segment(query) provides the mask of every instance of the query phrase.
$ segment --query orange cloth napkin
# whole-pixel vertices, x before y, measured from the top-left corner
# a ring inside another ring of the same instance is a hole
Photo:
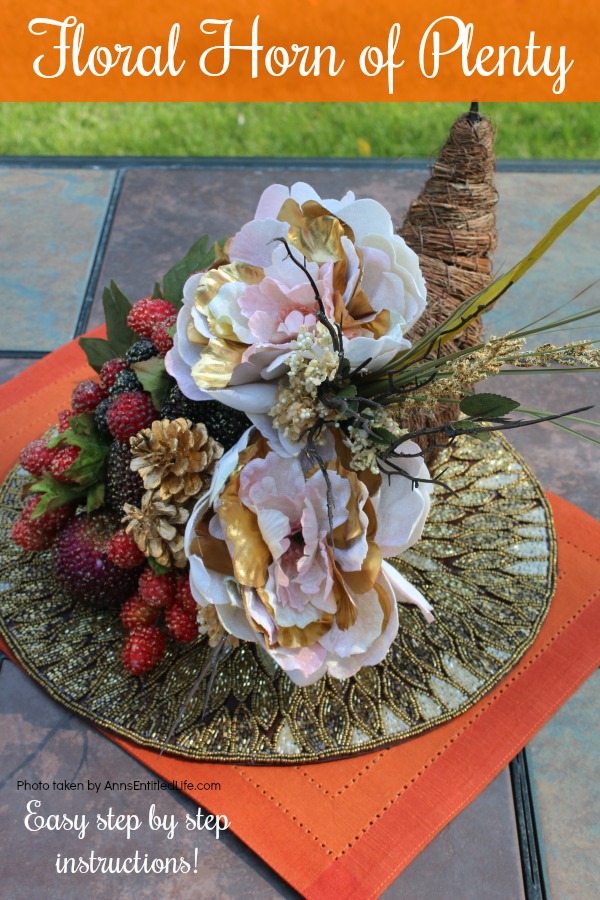
[[[340,897],[355,900],[377,897],[418,852],[496,776],[600,662],[600,524],[564,500],[551,496],[559,544],[559,575],[557,592],[538,638],[528,653],[499,686],[467,712],[448,723],[396,747],[342,761],[312,765],[260,767],[197,763],[162,755],[108,735],[132,755],[166,780],[197,782],[219,780],[222,786],[217,799],[218,812],[228,815],[232,830],[297,890],[312,900]],[[71,387],[90,373],[77,346],[71,343],[32,366],[27,372],[0,388],[0,475],[4,475],[15,461],[21,448],[55,420],[58,411],[68,405]],[[190,789],[185,792],[205,808],[211,809],[210,796]]]

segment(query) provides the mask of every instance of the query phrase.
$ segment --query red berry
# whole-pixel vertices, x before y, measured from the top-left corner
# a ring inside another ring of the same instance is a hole
[[[20,457],[20,462],[24,469],[39,478],[43,473],[49,469],[57,450],[48,448],[44,440],[39,439],[31,442],[21,451]]]
[[[158,608],[171,606],[175,601],[175,582],[173,577],[169,572],[161,575],[156,574],[149,565],[142,573],[139,580],[138,589],[141,596],[146,604],[152,607]]]
[[[71,410],[65,409],[58,414],[58,429],[59,433],[64,433],[70,426],[70,419],[75,413]]]
[[[72,403],[73,411],[78,414],[90,412],[93,412],[98,404],[107,396],[107,392],[96,382],[90,379],[79,383],[74,389],[72,393]]]
[[[192,594],[189,579],[187,576],[178,576],[176,584],[176,603],[191,612],[197,613],[197,604]]]
[[[139,548],[134,539],[124,530],[120,530],[112,537],[107,546],[106,552],[108,559],[120,568],[125,569],[133,569],[145,562],[146,558],[144,554]]]
[[[54,537],[58,531],[74,513],[76,506],[72,504],[63,505],[53,510],[44,512],[41,516],[33,519],[33,514],[42,499],[41,494],[31,494],[27,499],[21,514],[21,518],[28,523],[38,531]]]
[[[165,624],[170,635],[176,640],[182,643],[188,643],[194,640],[198,637],[198,625],[196,612],[185,608],[179,604],[175,604],[165,611]]]
[[[134,675],[140,675],[149,671],[157,665],[163,657],[166,643],[166,637],[160,629],[152,625],[142,625],[133,629],[128,636],[123,651],[123,665],[128,672]]]
[[[172,316],[155,325],[151,337],[152,342],[161,354],[165,355],[173,346],[173,338],[169,332],[173,329],[177,321],[177,316]]]
[[[52,543],[54,535],[50,535],[39,529],[32,523],[24,518],[20,518],[14,524],[11,531],[12,540],[23,549],[28,552],[36,552],[47,549]]]
[[[129,439],[143,429],[149,427],[158,414],[152,402],[150,395],[140,391],[129,391],[116,396],[109,407],[106,416],[107,425],[112,436],[122,444],[128,443]]]
[[[138,336],[151,339],[153,330],[158,323],[173,316],[176,312],[175,307],[168,301],[161,299],[146,297],[135,303],[128,315],[127,321],[129,326]]]
[[[49,469],[50,473],[56,480],[66,484],[74,483],[68,474],[68,470],[77,458],[80,452],[80,448],[72,445],[68,445],[59,449],[53,459]]]
[[[118,374],[128,368],[126,361],[121,357],[116,357],[109,360],[102,365],[100,372],[100,382],[106,391],[109,391],[114,385],[116,377]]]
[[[137,593],[124,602],[120,612],[120,617],[123,627],[129,631],[141,625],[153,625],[159,615],[159,610],[146,605],[140,595]]]

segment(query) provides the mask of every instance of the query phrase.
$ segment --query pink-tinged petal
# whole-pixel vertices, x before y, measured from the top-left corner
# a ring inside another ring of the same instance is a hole
[[[231,242],[229,251],[231,259],[239,260],[261,268],[265,268],[271,265],[275,245],[273,241],[280,237],[286,237],[289,227],[286,223],[279,222],[274,218],[260,220],[255,220],[245,224],[242,228],[234,237]]]
[[[224,604],[214,605],[220,621],[226,631],[241,640],[257,643],[257,633],[253,630],[248,621],[245,610],[237,606]]]
[[[289,187],[279,184],[273,184],[264,190],[259,201],[254,218],[259,219],[273,218],[276,219],[284,203],[290,196],[290,191]]]
[[[326,671],[325,660],[327,655],[325,650],[319,643],[295,650],[288,650],[281,648],[275,648],[268,651],[278,665],[285,671],[292,682],[301,687],[309,686],[322,678]]]
[[[256,428],[267,441],[271,449],[278,455],[288,459],[299,456],[304,451],[304,446],[298,442],[290,440],[281,434],[273,425],[273,419],[267,414],[263,414],[247,413],[250,420]]]
[[[397,602],[409,603],[417,606],[421,611],[426,621],[431,622],[434,620],[433,609],[431,605],[419,590],[399,573],[397,569],[387,562],[384,561],[380,575],[380,580],[387,585],[387,589]]]
[[[265,382],[259,383],[249,383],[238,385],[233,385],[228,388],[207,392],[209,399],[217,400],[231,408],[251,414],[267,414],[274,404],[278,385]]]
[[[320,639],[321,643],[331,655],[344,658],[358,655],[367,651],[382,632],[383,618],[383,612],[376,591],[372,590],[364,594],[354,595],[348,591],[355,603],[358,615],[355,624],[342,631],[335,622],[331,629]]]
[[[291,197],[301,206],[306,202],[311,201],[315,201],[321,203],[321,199],[315,190],[309,184],[302,182],[293,183],[290,193]]]
[[[258,525],[263,539],[267,545],[274,560],[278,560],[286,551],[289,545],[289,540],[287,536],[290,530],[290,520],[284,513],[276,509],[272,508],[271,509],[259,510],[257,516]]]
[[[254,459],[245,466],[240,475],[240,499],[256,512],[258,508],[257,504],[265,504],[274,502],[282,498],[293,501],[299,519],[302,502],[299,498],[304,489],[305,481],[299,460],[285,460],[274,454],[269,454],[263,459]]]
[[[184,284],[183,295],[184,304],[191,307],[194,303],[195,293],[201,278],[204,273],[202,272],[198,272],[191,275]]]

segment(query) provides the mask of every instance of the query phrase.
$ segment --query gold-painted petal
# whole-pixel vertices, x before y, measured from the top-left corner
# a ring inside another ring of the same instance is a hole
[[[268,566],[272,559],[268,548],[261,535],[256,515],[242,503],[238,495],[239,485],[239,471],[231,477],[221,495],[218,514],[224,528],[229,544],[233,549],[233,564],[236,578],[241,585],[256,588],[265,586],[268,576]]]
[[[203,351],[199,360],[191,369],[192,376],[196,384],[201,388],[207,390],[215,390],[225,388],[230,382],[234,370],[241,362],[245,347],[244,345],[221,338],[213,338],[208,344]]]
[[[291,225],[298,225],[303,221],[304,217],[302,210],[298,202],[289,197],[283,204],[277,217],[278,221],[285,222]]]
[[[382,555],[378,545],[373,541],[369,541],[367,553],[360,571],[345,571],[344,576],[345,582],[352,591],[357,594],[363,594],[374,588],[376,580],[380,573],[382,562]]]
[[[234,577],[233,563],[229,551],[225,542],[213,537],[208,531],[209,520],[203,519],[195,525],[196,536],[191,543],[190,549],[193,554],[201,557],[208,568],[225,576]]]
[[[208,271],[203,274],[196,289],[194,301],[196,307],[202,314],[207,315],[207,308],[218,292],[221,287],[227,283],[242,282],[248,285],[257,284],[264,278],[264,270],[260,267],[255,266],[242,262],[233,262]]]
[[[299,648],[309,646],[315,643],[331,629],[333,618],[331,614],[324,614],[322,618],[309,624],[303,628],[296,626],[288,626],[279,629],[277,634],[278,640],[275,646],[279,646],[287,648]]]
[[[325,215],[315,219],[304,219],[302,223],[291,226],[288,235],[288,241],[293,246],[308,260],[320,264],[330,261],[334,261],[342,259],[344,255],[341,239],[344,234],[343,227],[339,219],[330,215]]]
[[[197,330],[192,319],[190,318],[187,323],[186,332],[187,338],[193,345],[204,346],[208,343],[208,339]]]
[[[313,200],[309,200],[304,203],[301,208],[304,217],[308,219],[317,218],[324,216],[330,216],[333,214],[317,201]],[[355,244],[355,238],[353,230],[348,224],[338,217],[336,217],[340,223],[344,235],[350,239]]]

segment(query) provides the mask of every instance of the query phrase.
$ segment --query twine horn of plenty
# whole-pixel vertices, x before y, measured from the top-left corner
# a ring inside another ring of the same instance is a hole
[[[449,136],[431,168],[431,175],[418,197],[411,204],[399,233],[418,255],[427,286],[428,300],[425,312],[415,325],[409,336],[413,340],[446,319],[462,301],[483,289],[492,281],[492,266],[490,254],[496,246],[495,213],[497,194],[494,184],[495,163],[493,127],[489,119],[479,114],[478,104],[473,103],[469,112],[460,116],[451,127]],[[476,320],[459,336],[445,345],[443,352],[449,353],[481,341],[482,321]],[[440,409],[435,422],[415,412],[411,413],[409,427],[414,430],[433,424],[442,424],[456,418],[456,406],[449,405]],[[439,435],[430,441],[439,443]]]

